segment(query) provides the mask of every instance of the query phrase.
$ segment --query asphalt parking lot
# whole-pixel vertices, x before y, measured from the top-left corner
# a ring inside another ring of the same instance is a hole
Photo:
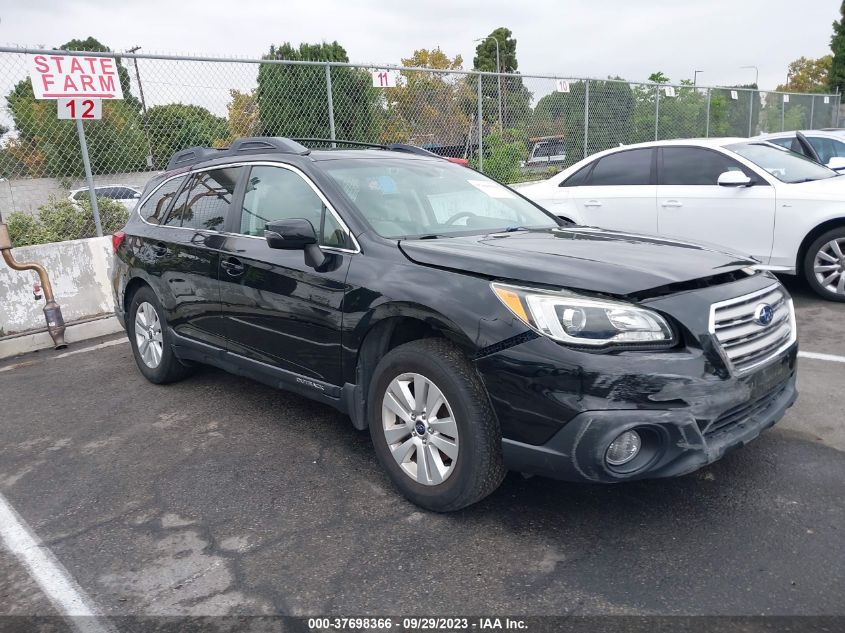
[[[64,353],[42,352],[0,363],[0,492],[104,615],[321,614],[489,614],[554,615],[577,614],[752,615],[845,614],[845,363],[804,357],[799,360],[801,398],[778,426],[716,464],[686,477],[606,487],[570,484],[510,474],[500,489],[480,504],[450,515],[424,513],[395,493],[376,462],[367,434],[354,431],[346,419],[324,406],[212,369],[203,369],[185,382],[161,388],[147,383],[136,370],[126,339],[114,338],[78,344]],[[845,357],[845,306],[816,300],[801,284],[789,283],[796,298],[802,351]],[[0,548],[0,602],[4,614],[50,615],[55,609],[14,557]]]

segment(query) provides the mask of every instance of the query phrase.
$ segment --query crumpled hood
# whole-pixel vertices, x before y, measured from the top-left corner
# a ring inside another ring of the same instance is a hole
[[[491,277],[619,295],[631,294],[671,284],[689,281],[729,272],[755,264],[754,260],[693,244],[654,237],[585,227],[573,227],[423,240],[403,240],[399,246],[409,259],[421,264],[474,273]]]

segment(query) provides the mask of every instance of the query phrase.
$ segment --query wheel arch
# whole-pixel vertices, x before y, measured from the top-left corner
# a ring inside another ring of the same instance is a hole
[[[834,228],[845,227],[845,217],[835,217],[819,224],[809,231],[802,241],[799,247],[796,260],[796,273],[801,276],[804,272],[804,262],[807,251],[811,244],[820,236]]]
[[[381,359],[393,349],[405,343],[426,338],[446,338],[465,350],[472,350],[472,344],[468,337],[450,320],[442,315],[418,305],[393,303],[379,306],[369,320],[369,325],[363,334],[355,356],[353,381],[354,385],[347,385],[348,397],[352,399],[347,407],[354,426],[360,430],[367,429],[366,412],[366,397],[375,368]]]

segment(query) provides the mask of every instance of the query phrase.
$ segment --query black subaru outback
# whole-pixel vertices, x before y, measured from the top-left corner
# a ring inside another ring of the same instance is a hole
[[[402,147],[311,150],[288,138],[245,138],[225,149],[195,148],[181,152],[147,186],[124,231],[115,234],[114,288],[118,318],[124,322],[140,372],[154,384],[184,379],[198,362],[209,364],[308,396],[348,414],[356,429],[369,429],[378,459],[402,494],[423,507],[444,512],[472,504],[497,488],[507,469],[570,480],[607,483],[688,473],[749,442],[780,419],[795,399],[796,332],[792,299],[772,275],[756,270],[752,260],[688,243],[578,226],[567,226],[514,191],[470,169]]]

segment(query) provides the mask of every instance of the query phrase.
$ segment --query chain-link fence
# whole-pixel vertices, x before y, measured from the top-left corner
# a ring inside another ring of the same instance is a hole
[[[659,139],[718,136],[750,136],[764,132],[837,126],[840,95],[775,93],[738,88],[715,88],[525,74],[500,74],[465,71],[277,60],[220,59],[139,54],[95,54],[117,57],[124,100],[103,101],[102,119],[83,123],[102,232],[108,233],[120,228],[151,172],[161,171],[175,152],[194,145],[224,147],[237,137],[263,135],[346,140],[375,143],[413,143],[445,156],[466,158],[472,166],[505,183],[543,178],[597,151],[624,144]],[[76,121],[58,120],[56,101],[35,99],[28,75],[31,55],[69,53],[0,47],[0,211],[18,245],[93,236],[98,232],[84,174],[83,156]]]

